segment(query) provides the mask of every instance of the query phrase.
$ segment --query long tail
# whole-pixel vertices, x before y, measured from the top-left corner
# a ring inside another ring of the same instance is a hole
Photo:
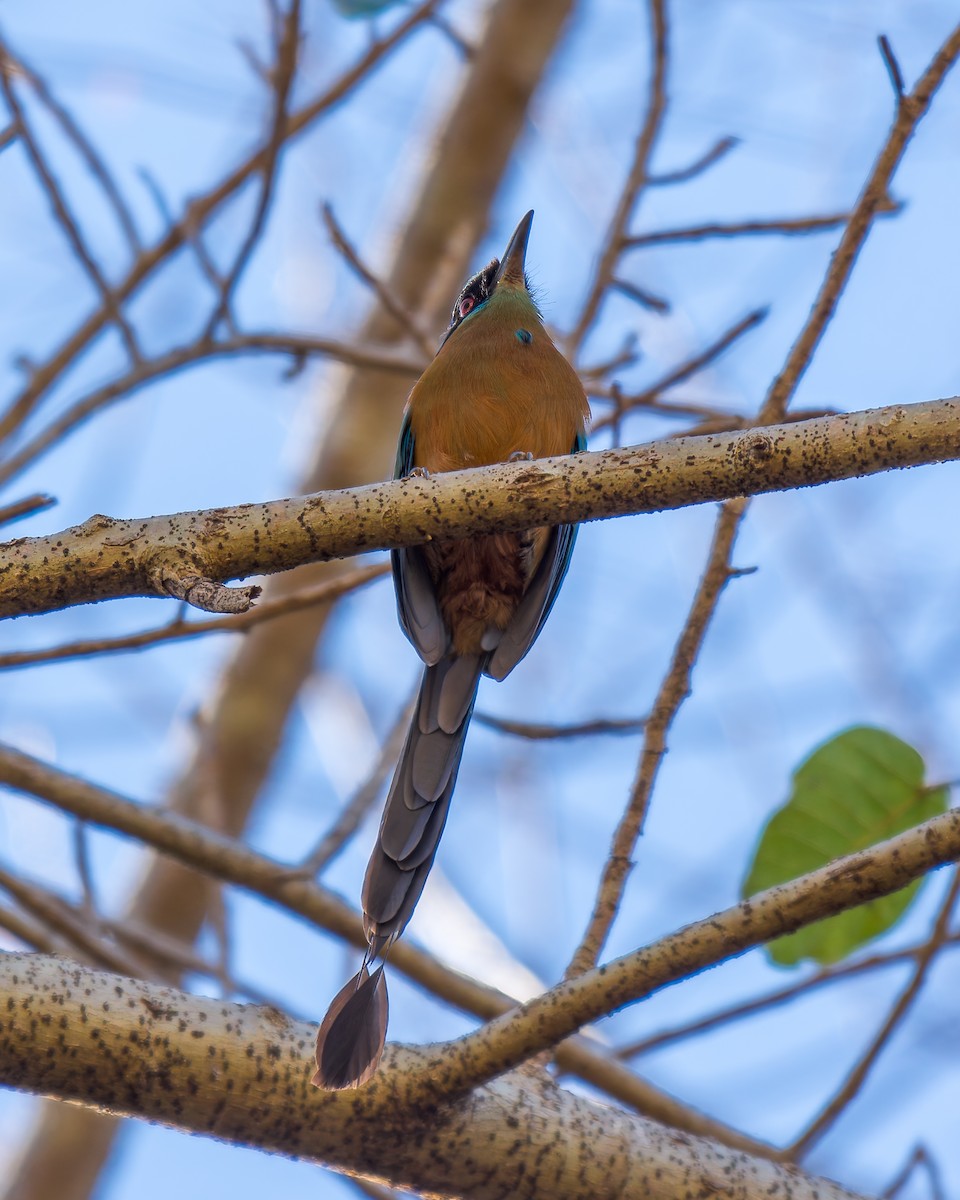
[[[367,1081],[376,1069],[385,1043],[388,1003],[382,964],[371,973],[368,965],[378,957],[384,957],[411,918],[433,862],[447,816],[483,664],[479,656],[449,657],[425,669],[412,722],[389,790],[377,840],[368,865],[361,898],[369,947],[360,971],[334,999],[320,1027],[317,1044],[317,1070],[312,1082],[329,1090],[356,1087]]]

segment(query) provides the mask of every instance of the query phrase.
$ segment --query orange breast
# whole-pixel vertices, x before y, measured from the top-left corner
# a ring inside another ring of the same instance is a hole
[[[433,473],[504,461],[517,451],[537,458],[569,453],[590,412],[580,380],[550,339],[528,301],[500,303],[489,312],[480,311],[450,337],[410,394],[409,411],[414,443],[414,465]],[[549,530],[536,529],[518,534],[497,534],[453,542],[427,544],[425,553],[440,605],[458,654],[482,653],[482,641],[491,628],[505,630],[542,557]],[[516,336],[519,328],[532,335],[529,342]]]
[[[414,442],[415,464],[429,471],[444,471],[507,460],[516,451],[540,457],[569,453],[589,411],[579,378],[552,342],[540,322],[530,313],[507,314],[513,320],[483,320],[488,314],[480,313],[449,339],[412,391],[409,406]],[[516,336],[515,324],[533,335],[528,345]]]

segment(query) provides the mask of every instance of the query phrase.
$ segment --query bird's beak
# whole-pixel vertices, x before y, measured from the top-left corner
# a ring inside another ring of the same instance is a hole
[[[495,286],[502,282],[515,287],[525,287],[524,264],[526,250],[534,214],[532,209],[524,215],[513,233],[502,259],[494,281]]]

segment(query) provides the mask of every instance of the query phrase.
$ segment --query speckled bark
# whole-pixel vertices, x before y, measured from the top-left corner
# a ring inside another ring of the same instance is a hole
[[[217,581],[284,570],[301,564],[443,538],[645,512],[815,484],[960,457],[960,401],[955,399],[888,407],[732,433],[665,440],[634,447],[379,483],[299,498],[151,518],[114,520],[98,514],[80,526],[46,537],[19,539],[0,547],[0,617],[38,612],[111,597],[183,594],[182,581],[200,578]]]
[[[782,934],[903,887],[938,866],[960,859],[960,809],[952,809],[880,844],[841,859],[692,924],[515,1007],[463,1039],[430,1048],[408,1062],[404,1104],[424,1108],[470,1090],[562,1041],[583,1025]],[[355,941],[359,935],[357,915],[326,891],[304,880],[285,880],[274,863],[183,818],[154,812],[64,774],[14,750],[0,751],[0,781],[46,799],[89,822],[145,839],[183,862],[254,890]],[[495,996],[482,996],[479,1010],[463,991],[456,995],[437,985],[438,964],[433,964],[434,977],[425,979],[450,1000],[484,1016],[499,1011]],[[415,978],[424,978],[417,950],[401,941],[390,962]],[[455,975],[467,993],[476,984]],[[774,1152],[754,1146],[756,1155]],[[713,1135],[728,1141],[720,1128]]]
[[[412,1109],[403,1082],[419,1054],[394,1047],[377,1079],[357,1093],[324,1093],[309,1085],[315,1028],[273,1010],[204,999],[89,969],[48,955],[0,955],[0,1077],[6,1084],[288,1155],[384,1178],[435,1196],[471,1196],[472,1200],[503,1198],[665,1200],[706,1195],[741,1200],[778,1196],[785,1200],[844,1200],[852,1194],[827,1181],[692,1137],[558,1089],[538,1073],[517,1072],[476,1090],[467,1099],[432,1109]]]

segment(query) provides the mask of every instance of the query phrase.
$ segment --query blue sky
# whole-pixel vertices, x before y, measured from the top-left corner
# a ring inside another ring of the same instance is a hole
[[[673,736],[609,953],[620,953],[734,901],[762,823],[786,795],[792,768],[818,742],[850,724],[877,723],[915,743],[936,779],[957,779],[956,498],[960,472],[955,464],[764,498],[750,506],[735,564],[760,568],[728,587]],[[671,105],[654,163],[661,172],[687,165],[721,136],[736,135],[740,146],[694,183],[647,191],[631,225],[637,232],[709,220],[810,215],[846,209],[853,202],[892,117],[892,96],[875,37],[887,32],[911,82],[957,19],[946,1],[786,0],[672,3]],[[7,2],[2,29],[69,105],[107,157],[149,243],[164,224],[141,170],[151,173],[173,211],[217,180],[263,136],[263,94],[236,44],[267,45],[260,4]],[[3,502],[37,489],[55,493],[58,506],[17,526],[17,535],[57,530],[99,512],[126,517],[289,495],[323,416],[336,368],[318,363],[286,382],[280,360],[249,359],[186,370],[119,403],[21,476]],[[528,745],[473,728],[438,869],[517,961],[547,982],[561,973],[581,933],[638,754],[637,738]],[[350,336],[370,301],[330,251],[317,204],[329,199],[370,264],[384,264],[461,65],[437,30],[416,36],[349,103],[286,154],[271,223],[239,291],[237,311],[248,326]],[[876,226],[824,342],[795,399],[795,407],[855,409],[956,394],[960,74],[949,77],[893,183],[904,212]],[[476,263],[499,251],[522,212],[537,210],[528,259],[548,322],[570,328],[632,151],[649,62],[643,4],[580,5],[533,108]],[[705,557],[715,512],[704,507],[585,526],[564,592],[534,653],[504,685],[484,684],[479,707],[501,715],[559,722],[648,712]],[[676,396],[753,413],[806,316],[837,234],[640,249],[625,258],[625,277],[671,301],[665,317],[612,297],[584,360],[602,359],[635,332],[643,358],[619,377],[628,389],[655,379],[758,305],[772,306],[766,323]],[[8,674],[0,701],[0,737],[141,800],[159,799],[189,744],[191,720],[231,648],[220,636],[182,646]],[[350,598],[323,644],[252,830],[252,844],[289,859],[314,842],[364,773],[416,677],[417,661],[396,626],[386,581]],[[905,976],[889,970],[649,1056],[641,1066],[658,1084],[762,1138],[789,1140],[819,1108],[875,1030]],[[955,1132],[957,959],[944,955],[918,1005],[854,1105],[806,1165],[869,1192],[883,1188],[919,1139],[939,1158],[948,1192],[960,1186]],[[0,387],[6,397],[23,380],[14,356],[43,359],[96,302],[64,245],[17,147],[0,154]],[[131,1126],[97,1197],[204,1196],[317,1195],[317,1169],[147,1126]],[[350,966],[343,948],[245,896],[229,894],[235,971],[305,1016],[318,1016]],[[619,1014],[601,1032],[620,1042],[780,984],[788,977],[756,952]],[[0,794],[2,857],[55,886],[76,892],[68,827],[49,810]],[[211,301],[193,261],[182,255],[130,308],[150,351],[191,336]],[[173,616],[172,601],[113,603],[5,624],[0,645],[8,649],[142,628]],[[370,30],[311,0],[299,99],[311,95],[366,48]],[[83,168],[39,114],[37,123],[109,277],[123,272],[125,247]],[[472,1022],[433,1003],[394,975],[391,1036],[416,1042],[466,1031]],[[102,338],[53,393],[42,419],[118,371],[123,354],[113,335]],[[446,959],[468,951],[492,974],[501,967],[474,943],[452,947],[442,917],[452,900],[431,886],[409,933]],[[120,906],[140,870],[134,849],[104,835],[93,846],[105,905]],[[324,879],[354,901],[373,828],[367,827]],[[3,1093],[0,1173],[37,1102]],[[884,947],[922,936],[947,882],[939,875]],[[211,252],[228,257],[251,208],[248,194],[210,230]],[[683,428],[656,417],[634,417],[623,432],[630,443]],[[470,0],[449,5],[450,19],[469,36],[483,8]],[[330,1175],[322,1195],[357,1194]]]

